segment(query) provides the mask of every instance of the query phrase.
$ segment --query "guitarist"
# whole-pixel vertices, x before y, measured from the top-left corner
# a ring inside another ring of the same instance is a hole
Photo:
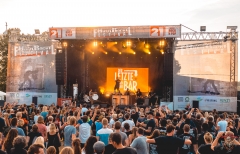
[[[151,88],[150,91],[148,95],[149,101],[149,105],[152,106],[150,105],[155,105],[156,99],[155,97],[156,93],[155,94]]]

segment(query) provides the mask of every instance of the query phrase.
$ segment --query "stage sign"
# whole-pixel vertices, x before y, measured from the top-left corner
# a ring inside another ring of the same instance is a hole
[[[57,27],[49,28],[49,37],[52,39],[94,39],[115,38],[180,38],[181,36],[181,26],[179,25],[150,25],[148,26],[117,26],[95,27],[72,27],[74,28]]]
[[[52,39],[76,39],[76,28],[69,28],[65,27],[67,28],[49,28],[49,37]]]
[[[57,90],[55,70],[55,57],[57,45],[57,41],[47,41],[45,42],[31,42],[9,43],[8,52],[8,56],[7,79],[7,87],[6,89],[7,93],[6,100],[9,102],[16,101],[19,97],[19,103],[23,103],[30,104],[32,103],[32,98],[38,96],[38,102],[45,103],[50,103],[56,102],[57,95]]]
[[[120,68],[107,68],[107,84],[106,91],[111,92],[113,93],[117,78],[120,80],[120,92],[124,93],[127,89],[128,87],[131,92],[136,92],[138,88],[139,89],[143,92],[147,92],[149,91],[148,82],[148,68],[122,68],[118,67]]]

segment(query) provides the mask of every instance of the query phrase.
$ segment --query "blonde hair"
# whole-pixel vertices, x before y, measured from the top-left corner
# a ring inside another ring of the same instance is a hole
[[[204,135],[204,139],[207,145],[207,143],[212,143],[213,139],[212,135],[208,132]]]
[[[44,124],[44,118],[41,116],[39,116],[37,122],[39,124]]]
[[[16,116],[18,119],[22,117],[22,112],[18,112],[17,111]]]
[[[47,149],[47,154],[56,154],[56,148],[53,146],[49,146]]]
[[[37,137],[34,143],[35,144],[39,144],[43,145],[44,149],[45,148],[44,143],[44,138],[42,136],[38,136],[40,137]]]
[[[50,124],[49,127],[50,133],[56,133],[56,127],[54,123]]]
[[[73,116],[71,116],[70,119],[70,125],[74,125],[76,122],[76,118]]]
[[[106,126],[107,124],[108,126],[108,119],[104,118],[102,120],[102,124]]]
[[[25,120],[22,119],[18,120],[18,124],[17,125],[21,127],[24,125],[24,121]]]
[[[70,147],[64,147],[60,152],[59,154],[74,154],[74,152],[72,148]]]

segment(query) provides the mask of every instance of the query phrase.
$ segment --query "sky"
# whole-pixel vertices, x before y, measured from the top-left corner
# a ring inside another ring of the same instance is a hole
[[[48,30],[49,27],[83,27],[106,26],[122,26],[145,25],[177,25],[182,24],[196,31],[200,31],[200,26],[207,26],[207,32],[213,32],[226,31],[226,26],[236,26],[240,27],[240,0],[163,0],[94,0],[16,0],[0,0],[0,34],[4,32],[6,28],[4,23],[7,22],[9,28],[21,28],[21,33],[28,34],[33,34],[35,29],[39,29],[41,33]],[[182,28],[182,32],[190,32],[190,29]]]

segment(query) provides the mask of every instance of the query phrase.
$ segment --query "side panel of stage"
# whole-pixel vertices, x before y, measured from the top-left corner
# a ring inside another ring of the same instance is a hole
[[[219,111],[224,111],[237,112],[237,87],[238,71],[237,62],[238,64],[237,55],[237,42],[236,42],[234,59],[232,58],[233,50],[231,41],[224,42],[222,41],[218,42],[214,41],[179,41],[176,45],[175,55],[173,64],[174,74],[174,109],[183,109],[189,104],[192,106],[193,101],[198,102],[199,108],[202,110],[206,110],[210,111],[216,109]],[[232,78],[230,77],[235,77],[233,82]],[[235,62],[233,66],[233,59]]]
[[[9,45],[7,79],[7,94],[6,98],[8,103],[17,102],[20,104],[24,104],[30,105],[32,102],[36,104],[51,104],[57,102],[57,90],[56,81],[55,66],[56,42],[51,41],[47,41],[25,42],[21,42],[15,41],[17,42],[10,42]]]

